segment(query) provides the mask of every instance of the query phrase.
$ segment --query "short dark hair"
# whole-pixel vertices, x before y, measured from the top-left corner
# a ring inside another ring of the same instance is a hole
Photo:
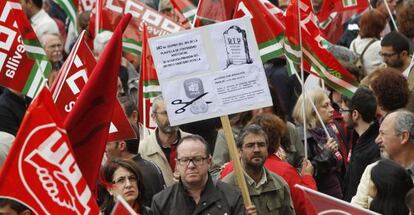
[[[349,98],[345,96],[342,96],[343,101],[344,101],[348,108],[352,109],[353,110],[357,110],[362,117],[362,118],[365,122],[369,123],[375,120],[376,118],[377,101],[375,95],[373,91],[366,87],[359,87],[355,93],[354,94],[352,98]]]
[[[4,207],[8,206],[13,210],[17,212],[17,214],[19,214],[26,210],[31,210],[26,206],[24,204],[12,199],[4,198],[0,198],[0,207]]]
[[[400,53],[403,51],[408,51],[406,52],[410,53],[410,42],[408,38],[404,35],[401,33],[394,31],[391,32],[385,35],[381,41],[381,45],[382,47],[391,46],[395,52]]]
[[[256,124],[251,124],[246,126],[240,131],[240,133],[237,139],[236,144],[239,149],[242,148],[244,142],[244,138],[249,134],[252,134],[261,135],[265,137],[265,141],[267,145],[269,144],[269,140],[267,135],[263,128],[260,126]]]
[[[40,10],[43,6],[43,0],[30,0],[32,1],[35,6],[36,4],[36,8],[37,6]]]
[[[266,113],[264,113],[257,115],[252,118],[246,126],[254,124],[261,126],[261,127],[265,132],[268,138],[268,153],[271,154],[277,152],[280,146],[281,142],[282,139],[286,137],[288,133],[288,129],[286,123],[278,116],[274,114]]]
[[[183,142],[187,140],[198,141],[202,143],[205,147],[205,154],[206,156],[210,156],[210,152],[209,147],[207,141],[201,136],[196,134],[192,134],[181,138],[177,144],[176,150],[177,156],[178,158],[178,148],[181,144]]]
[[[374,73],[378,72],[381,73],[377,77],[373,79],[370,85],[375,94],[377,98],[378,105],[382,107],[387,112],[393,111],[405,107],[408,103],[410,92],[409,93],[408,83],[405,77],[398,70],[391,68],[387,67],[385,68],[380,68],[373,72]]]
[[[129,153],[136,154],[138,153],[139,144],[139,140],[135,138],[133,139],[125,140],[126,146],[126,148]]]

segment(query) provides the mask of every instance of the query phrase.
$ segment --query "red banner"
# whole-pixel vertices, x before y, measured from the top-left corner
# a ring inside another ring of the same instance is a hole
[[[56,108],[53,103],[50,93],[45,87],[30,105],[26,113],[13,145],[0,174],[0,196],[14,199],[26,205],[36,214],[98,214],[99,210],[91,191],[87,185],[75,160],[71,145],[65,130],[63,128],[61,119]]]
[[[320,22],[325,21],[332,13],[337,12],[341,12],[353,10],[354,11],[358,11],[360,12],[368,8],[369,4],[368,5],[369,0],[323,0],[322,3],[321,9],[317,15]]]
[[[195,23],[196,21],[195,26],[197,27],[218,22],[220,22],[232,19],[237,0],[200,0],[197,9],[197,13]]]
[[[20,3],[20,1],[15,0],[3,1],[0,1],[0,84],[25,94],[31,97],[35,96],[39,89],[41,89],[45,84],[51,68],[50,64],[47,59],[45,53],[38,40],[25,14],[22,10]]]
[[[56,80],[51,89],[55,103],[62,117],[65,119],[74,106],[79,95],[89,78],[96,64],[96,61],[92,53],[86,43],[84,39],[85,32],[82,32],[67,59],[62,67]],[[136,137],[135,133],[131,127],[127,118],[119,102],[116,102],[113,115],[108,138],[108,141],[117,141],[131,139]]]
[[[122,34],[126,27],[132,15],[128,14],[120,21],[110,40],[107,44],[91,74],[88,81],[83,88],[73,108],[65,119],[64,124],[73,147],[76,160],[90,188],[95,194],[96,188],[96,182],[98,178],[100,166],[105,149],[111,120],[113,115],[113,111],[117,100],[116,96],[118,75],[120,67],[122,51]]]
[[[97,0],[97,14],[92,14],[91,19],[90,28],[95,30],[94,25],[99,32],[104,31],[113,31],[121,19],[123,14],[130,13],[133,17],[123,35],[123,49],[128,52],[132,52],[138,54],[141,52],[141,41],[144,24],[145,22],[148,27],[148,33],[150,37],[155,36],[160,36],[176,32],[184,29],[181,26],[169,18],[161,14],[138,0],[130,0],[126,1],[122,0]],[[95,33],[93,32],[93,38]]]
[[[342,200],[338,199],[308,188],[297,184],[295,186],[303,191],[308,199],[312,204],[312,205],[318,214],[347,215],[374,215],[378,213],[354,206],[349,203]]]

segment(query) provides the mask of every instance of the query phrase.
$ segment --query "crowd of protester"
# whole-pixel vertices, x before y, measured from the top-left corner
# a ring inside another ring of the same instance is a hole
[[[119,75],[117,96],[136,135],[136,139],[111,142],[107,144],[99,183],[98,204],[103,214],[110,214],[118,196],[122,196],[131,207],[140,214],[315,214],[312,205],[296,184],[301,185],[355,205],[381,214],[406,215],[414,210],[414,62],[412,55],[414,42],[414,0],[370,0],[370,8],[343,21],[343,34],[327,48],[336,58],[361,84],[351,98],[344,95],[327,86],[320,80],[303,90],[297,78],[289,75],[286,59],[282,58],[270,60],[264,66],[272,97],[273,106],[230,115],[231,126],[252,205],[245,208],[234,170],[234,163],[231,159],[224,130],[218,118],[176,126],[170,125],[163,97],[158,95],[153,101],[150,115],[156,125],[155,129],[147,128],[139,122],[137,103],[140,63],[140,57],[126,52],[122,61]],[[51,86],[76,40],[67,21],[67,16],[53,0],[21,0],[22,6],[52,66],[49,82]],[[15,138],[30,100],[15,90],[2,87],[0,94],[0,165],[2,165]],[[30,214],[30,209],[10,199],[0,199],[0,213],[15,212],[19,214]],[[174,19],[174,13],[170,0],[140,0],[150,7]],[[95,36],[93,53],[98,58],[113,33],[103,32]],[[90,10],[78,15],[78,30],[88,29]],[[285,10],[289,1],[275,0],[270,2]],[[312,0],[314,12],[318,13],[323,0]]]

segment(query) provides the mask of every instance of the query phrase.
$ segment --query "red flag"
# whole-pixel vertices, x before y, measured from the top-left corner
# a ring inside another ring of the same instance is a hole
[[[160,84],[159,86],[158,78],[153,60],[150,50],[148,42],[148,35],[147,28],[148,27],[144,26],[143,37],[142,39],[143,43],[142,55],[139,88],[138,104],[139,116],[139,120],[145,127],[150,128],[155,128],[156,126],[155,122],[153,122],[151,116],[150,117],[151,112],[152,100],[156,97],[161,94]]]
[[[234,14],[234,18],[238,18],[246,16],[250,17],[251,19],[254,31],[258,45],[261,57],[263,62],[279,57],[283,54],[283,44],[284,28],[283,24],[279,22],[274,15],[270,13],[264,4],[259,1],[243,0],[238,0],[236,10]]]
[[[342,214],[363,215],[374,215],[378,213],[361,208],[355,206],[349,203],[339,199],[330,196],[297,184],[296,183],[295,187],[302,189],[306,196],[309,200],[316,211],[320,214],[336,214],[340,215]]]
[[[192,3],[188,0],[170,0],[174,8],[180,12],[188,21],[188,22],[192,23],[194,20],[196,12],[196,9]]]
[[[267,0],[260,0],[260,2],[262,2],[270,13],[281,23],[282,23],[283,26],[285,26],[285,20],[284,11],[277,7]]]
[[[79,95],[91,74],[93,69],[96,65],[96,61],[92,53],[85,42],[84,37],[86,32],[84,31],[79,37],[70,54],[59,72],[59,74],[51,90],[56,105],[62,117],[65,119],[68,114],[72,109]],[[135,132],[132,129],[120,103],[116,101],[108,138],[108,141],[116,141],[136,138]]]
[[[34,97],[37,93],[45,84],[48,76],[51,70],[51,66],[47,59],[46,55],[37,38],[25,14],[22,10],[19,0],[10,0],[8,1],[0,1],[0,75],[0,84],[23,93],[30,97]]]
[[[91,191],[87,185],[75,160],[71,145],[65,130],[63,128],[61,119],[56,108],[53,103],[50,93],[45,87],[30,105],[26,113],[13,145],[0,173],[0,196],[16,200],[27,206],[36,214],[98,214],[99,210]]]
[[[312,71],[318,76],[324,80],[326,84],[344,95],[351,97],[357,88],[358,84],[354,77],[346,70],[342,66],[337,60],[324,46],[328,43],[321,35],[316,23],[317,23],[317,17],[313,14],[311,5],[309,0],[292,0],[289,5],[286,12],[286,25],[291,27],[286,29],[286,33],[285,34],[287,39],[285,46],[286,55],[290,61],[297,63],[301,56],[300,52],[303,51],[304,61],[304,66],[307,71]],[[300,43],[298,30],[299,22],[301,27],[302,47],[300,47]],[[300,8],[300,18],[298,15],[298,7]],[[300,1],[300,7],[297,5]]]
[[[325,21],[332,13],[337,12],[341,12],[353,10],[354,11],[358,11],[360,12],[368,8],[369,4],[368,5],[368,0],[323,0],[322,3],[321,9],[317,15],[319,21]]]
[[[74,0],[74,4],[78,4],[77,7],[80,13],[86,11],[91,11],[95,8],[96,0]]]
[[[111,215],[135,215],[137,214],[125,200],[119,195],[117,197],[117,201],[111,213]]]
[[[228,20],[232,19],[233,11],[235,7],[237,0],[200,0],[197,9],[197,13],[195,22],[195,26],[197,27],[206,25],[214,23]]]
[[[90,188],[95,192],[96,186],[96,182],[98,178],[100,166],[105,149],[111,119],[112,119],[114,107],[116,103],[117,79],[120,67],[122,50],[122,34],[128,23],[131,18],[131,14],[126,14],[117,27],[111,39],[106,46],[91,74],[88,81],[81,92],[72,110],[65,119],[64,124],[66,128],[74,150],[76,159],[83,174]]]
[[[96,30],[97,32],[105,31],[113,31],[124,13],[130,13],[133,17],[123,35],[123,51],[130,52],[137,54],[141,54],[141,40],[144,23],[148,24],[148,34],[151,36],[160,36],[179,31],[185,29],[184,28],[166,16],[163,15],[138,0],[97,0],[96,13],[93,13],[90,19],[90,24],[89,28],[94,32],[92,36],[95,37]]]

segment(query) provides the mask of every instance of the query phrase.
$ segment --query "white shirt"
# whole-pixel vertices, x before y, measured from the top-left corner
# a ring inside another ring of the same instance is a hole
[[[53,33],[60,34],[59,31],[58,27],[55,21],[42,9],[37,13],[31,17],[30,21],[33,28],[36,34],[39,39],[46,33]]]
[[[405,78],[408,78],[409,74],[411,70],[414,65],[414,61],[413,60],[414,58],[412,58],[410,65],[404,70],[403,75]]]

